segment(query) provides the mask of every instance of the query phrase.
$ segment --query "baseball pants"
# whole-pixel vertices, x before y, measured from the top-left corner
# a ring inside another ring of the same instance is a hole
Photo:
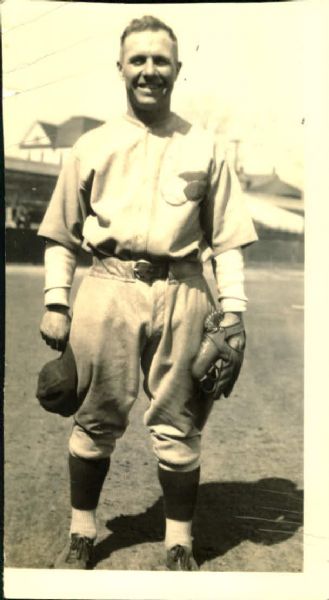
[[[134,278],[132,261],[122,261],[112,257],[102,260],[94,259],[94,264],[80,286],[74,306],[70,340],[77,364],[78,380],[78,395],[84,401],[76,415],[69,444],[70,454],[89,459],[98,459],[110,456],[115,446],[116,439],[122,436],[128,424],[129,413],[138,395],[141,369],[144,376],[144,389],[149,400],[148,407],[144,415],[144,422],[150,432],[154,451],[162,468],[174,471],[189,471],[199,467],[201,430],[211,409],[211,402],[200,397],[198,388],[190,373],[191,363],[199,348],[202,336],[204,319],[212,307],[212,300],[199,263],[173,263],[167,279],[157,279],[150,283]]]

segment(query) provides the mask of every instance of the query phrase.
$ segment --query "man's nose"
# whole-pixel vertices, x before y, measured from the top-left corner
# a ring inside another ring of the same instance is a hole
[[[156,67],[152,58],[150,56],[145,62],[143,72],[144,74],[149,76],[154,75],[156,71]]]

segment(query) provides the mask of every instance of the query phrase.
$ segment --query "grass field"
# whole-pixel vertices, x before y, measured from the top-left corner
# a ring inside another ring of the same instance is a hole
[[[247,269],[247,291],[250,303],[246,321],[248,340],[245,363],[238,383],[230,399],[217,402],[204,432],[201,483],[194,528],[195,554],[202,571],[248,571],[297,572],[303,569],[302,531],[303,509],[303,274],[301,269],[259,267]],[[8,266],[7,277],[6,380],[5,387],[5,537],[6,567],[47,568],[66,542],[70,514],[66,457],[71,421],[42,411],[35,397],[37,374],[43,363],[56,355],[43,344],[38,332],[42,310],[43,271],[41,267]],[[163,549],[162,498],[156,475],[156,465],[142,418],[147,402],[142,392],[131,414],[131,422],[126,434],[118,444],[112,463],[111,471],[103,490],[98,514],[99,536],[96,547],[96,569],[163,570]]]

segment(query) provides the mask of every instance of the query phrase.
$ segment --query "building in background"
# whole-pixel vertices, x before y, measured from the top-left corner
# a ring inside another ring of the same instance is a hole
[[[226,154],[227,158],[234,168],[237,174],[248,205],[261,238],[274,239],[286,239],[292,236],[302,236],[304,232],[304,203],[302,190],[281,179],[274,166],[271,173],[254,173],[246,172],[240,157],[240,147],[243,142],[239,139],[232,139],[228,145]]]
[[[62,164],[71,148],[82,134],[101,125],[103,121],[84,116],[76,116],[68,119],[59,125],[37,121],[29,129],[15,152],[15,156],[9,156],[5,158],[5,173],[6,227],[30,228],[36,229],[41,220],[55,184]]]
[[[81,135],[88,131],[101,125],[103,121],[84,116],[76,116],[68,119],[59,125],[38,121],[33,124],[27,132],[19,146],[19,157],[26,160],[42,162],[61,165],[70,149]]]
[[[8,156],[5,160],[5,191],[6,213],[6,229],[17,228],[36,229],[42,218],[59,173],[60,166],[56,164],[27,160]]]

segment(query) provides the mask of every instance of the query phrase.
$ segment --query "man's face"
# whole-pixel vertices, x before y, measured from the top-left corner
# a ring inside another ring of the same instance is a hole
[[[162,30],[157,31],[148,30],[129,34],[125,40],[121,52],[120,60],[118,67],[125,82],[128,97],[131,107],[141,110],[156,110],[169,107],[172,90],[181,65],[177,58],[177,46],[171,39],[166,31]]]

